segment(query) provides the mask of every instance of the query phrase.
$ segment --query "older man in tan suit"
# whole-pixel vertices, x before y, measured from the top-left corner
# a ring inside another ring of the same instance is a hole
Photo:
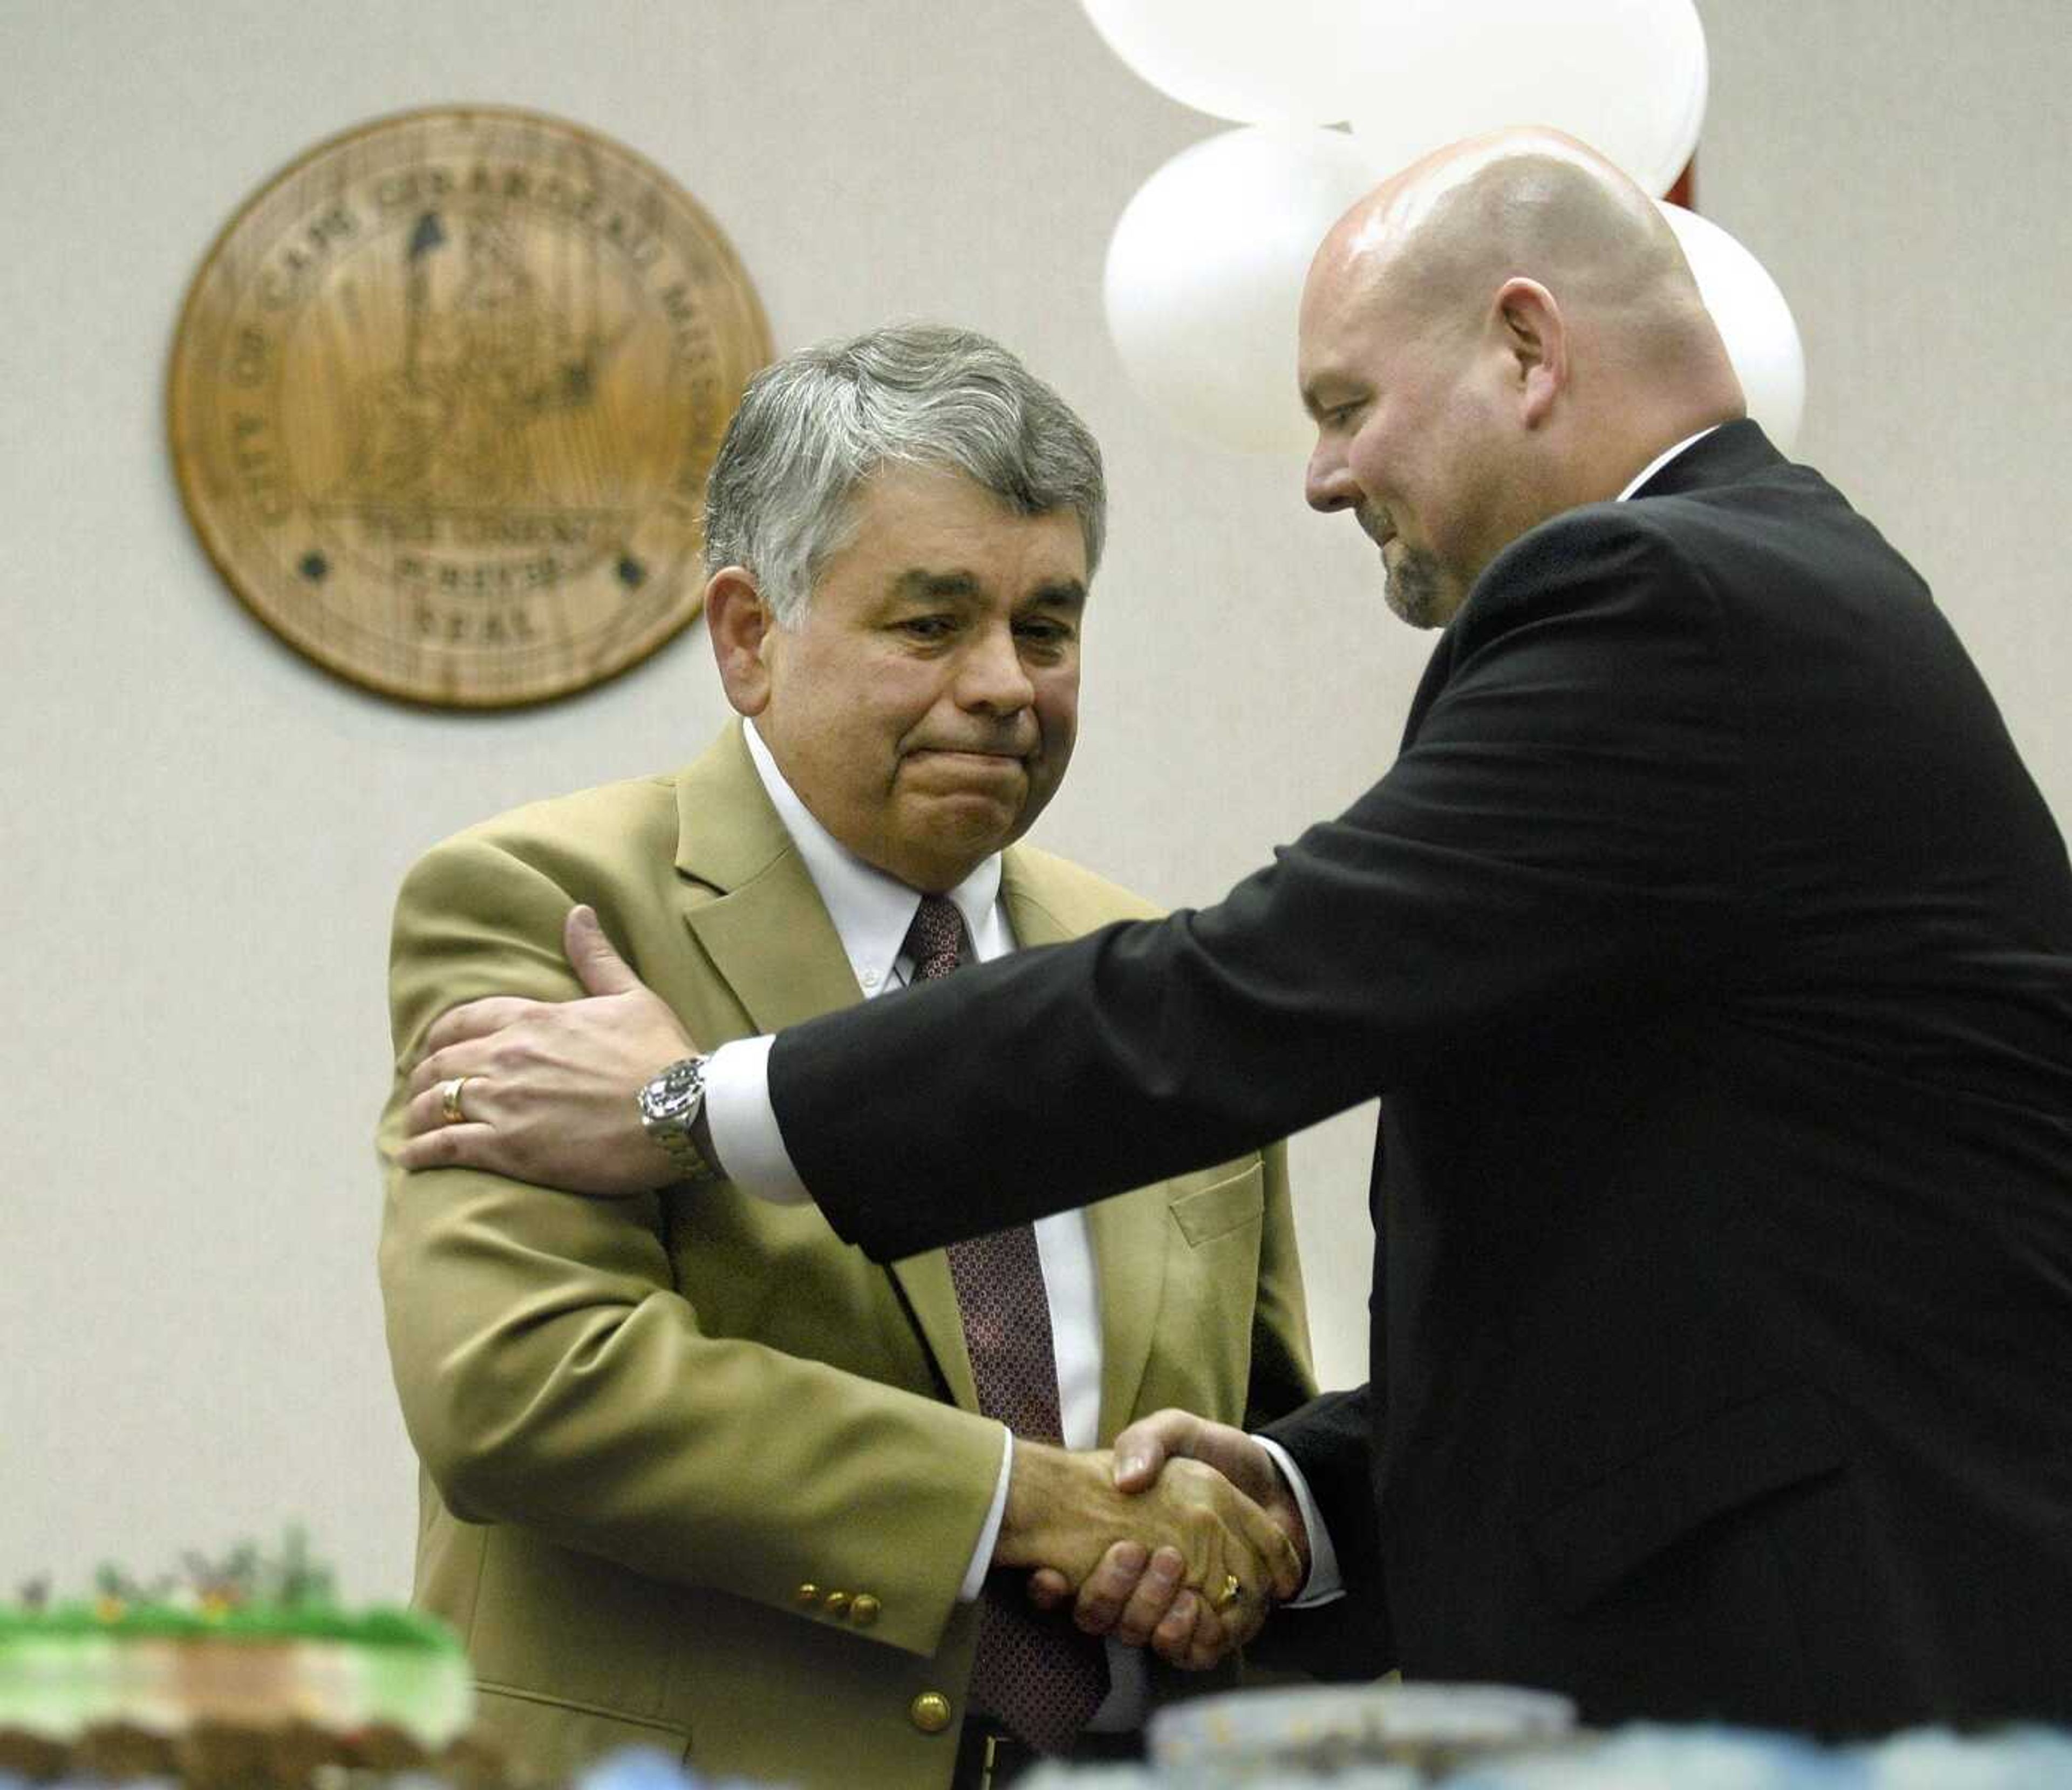
[[[605,936],[702,1042],[757,1035],[1005,951],[1058,941],[1149,910],[1108,883],[1017,842],[1058,786],[1074,741],[1082,615],[1102,536],[1104,492],[1097,449],[1072,412],[996,344],[952,331],[909,327],[791,356],[760,377],[728,434],[709,492],[707,615],[723,685],[742,718],[687,769],[524,808],[447,841],[411,872],[398,905],[391,978],[399,1073],[383,1129],[392,1163],[380,1261],[395,1377],[424,1470],[417,1597],[460,1627],[478,1669],[487,1723],[527,1765],[556,1776],[616,1743],[656,1741],[705,1769],[809,1786],[999,1784],[1036,1753],[1100,1754],[1138,1726],[1168,1669],[1145,1651],[1100,1644],[1028,1607],[1018,1567],[1083,1574],[1118,1537],[1201,1597],[1181,1599],[1153,1639],[1166,1659],[1190,1664],[1190,1621],[1294,1590],[1293,1553],[1255,1506],[1198,1463],[1179,1462],[1149,1500],[1122,1498],[1096,1445],[1161,1406],[1244,1423],[1283,1413],[1311,1390],[1302,1296],[1281,1152],[1271,1148],[988,1241],[878,1266],[837,1241],[813,1207],[781,1208],[709,1186],[610,1200],[480,1172],[403,1167],[409,1068],[442,1011],[488,994],[484,1022],[582,993],[563,955],[565,917],[578,967]],[[649,1093],[651,1145],[697,1176],[697,1091],[663,1080]],[[455,1126],[503,1118],[494,1066],[426,1094]]]

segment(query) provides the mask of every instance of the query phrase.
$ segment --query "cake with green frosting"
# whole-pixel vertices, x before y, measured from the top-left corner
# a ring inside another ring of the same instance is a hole
[[[326,1766],[379,1771],[434,1770],[477,1780],[483,1763],[467,1738],[475,1713],[472,1672],[455,1636],[438,1622],[409,1610],[345,1608],[294,1538],[278,1562],[242,1548],[220,1566],[191,1557],[185,1576],[144,1586],[104,1567],[95,1596],[56,1603],[39,1586],[0,1611],[0,1780],[176,1778],[191,1785],[298,1787],[314,1782]]]

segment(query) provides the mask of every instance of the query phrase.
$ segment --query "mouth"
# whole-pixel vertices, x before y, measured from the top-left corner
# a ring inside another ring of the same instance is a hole
[[[950,747],[926,747],[915,748],[906,755],[911,759],[953,769],[991,774],[1026,770],[1026,755],[1019,752]]]

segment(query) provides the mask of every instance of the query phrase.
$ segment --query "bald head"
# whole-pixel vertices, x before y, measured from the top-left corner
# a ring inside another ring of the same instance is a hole
[[[1318,253],[1319,267],[1334,258],[1355,281],[1400,284],[1420,307],[1462,324],[1512,276],[1543,284],[1577,327],[1588,325],[1607,348],[1648,361],[1666,376],[1681,369],[1696,383],[1714,385],[1725,356],[1675,235],[1654,203],[1625,175],[1585,145],[1556,132],[1511,130],[1453,145],[1432,154],[1383,183],[1340,220]]]
[[[1317,253],[1303,300],[1301,356],[1304,398],[1320,427],[1308,495],[1319,508],[1353,508],[1384,551],[1392,604],[1412,621],[1430,626],[1448,620],[1484,565],[1511,539],[1564,508],[1614,496],[1655,455],[1698,430],[1743,414],[1741,389],[1672,232],[1648,197],[1590,149],[1557,133],[1513,130],[1448,146],[1394,175],[1342,218]]]

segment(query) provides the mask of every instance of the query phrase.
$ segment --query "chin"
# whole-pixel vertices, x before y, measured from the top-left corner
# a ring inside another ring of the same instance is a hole
[[[1018,816],[1005,811],[998,800],[960,797],[932,800],[924,821],[906,829],[898,845],[902,856],[913,862],[941,865],[960,862],[964,867],[952,881],[959,881],[980,862],[1018,836]]]

